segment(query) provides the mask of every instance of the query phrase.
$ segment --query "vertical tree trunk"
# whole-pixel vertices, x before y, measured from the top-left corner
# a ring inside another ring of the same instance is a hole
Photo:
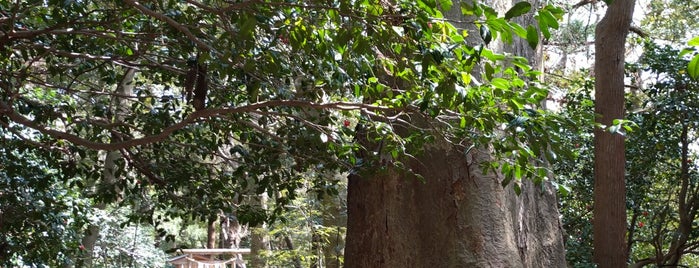
[[[124,96],[133,96],[135,69],[128,68],[125,73],[119,85],[118,85],[112,101],[115,122],[121,121],[126,112],[125,108],[129,101]],[[121,158],[121,153],[117,151],[110,151],[105,154],[103,171],[102,172],[102,181],[96,183],[102,185],[103,188],[113,190],[118,197],[121,191],[116,185],[117,179],[115,174],[117,168],[116,161]],[[81,244],[84,248],[83,253],[81,257],[81,261],[78,262],[78,266],[88,267],[92,267],[93,255],[94,248],[100,233],[100,227],[96,224],[91,224],[86,231],[85,236],[81,239]],[[106,208],[106,204],[101,202],[93,206],[95,209],[102,210]],[[114,143],[120,140],[113,140]]]
[[[286,235],[283,238],[286,245],[286,248],[291,251],[292,251],[296,248],[295,247],[292,240],[291,240],[290,236]],[[294,266],[294,268],[301,268],[302,266],[301,260],[298,255],[297,257],[296,254],[293,258]]]
[[[211,249],[216,248],[216,224],[218,217],[219,216],[215,215],[209,218],[207,225],[207,241],[206,248]]]
[[[625,149],[623,136],[601,128],[596,128],[594,132],[595,156],[594,174],[595,178],[594,188],[593,259],[601,268],[610,267],[626,267],[626,240],[625,167]],[[598,116],[596,122],[608,127],[613,124],[613,120],[624,118],[624,83],[625,41],[630,26],[635,0],[616,0],[609,5],[604,17],[598,24],[596,28],[595,53],[595,112]]]
[[[393,170],[370,178],[363,178],[356,175],[350,175],[348,195],[348,227],[345,263],[347,268],[360,267],[522,267],[515,242],[512,221],[507,212],[506,193],[495,176],[482,174],[478,163],[485,155],[473,154],[468,157],[446,146],[427,148],[421,163],[412,163],[410,167],[425,178],[425,184],[414,178],[403,177]]]
[[[558,217],[559,213],[557,206],[556,189],[548,180],[541,183],[544,185],[536,185],[531,181],[524,181],[522,185],[524,190],[519,196],[515,196],[513,191],[507,191],[510,195],[506,197],[510,203],[510,214],[513,218],[516,241],[523,267],[557,267],[565,263],[564,256],[564,246],[562,238],[562,228]],[[533,49],[525,42],[518,40],[510,44],[502,44],[502,50],[513,55],[517,55],[527,58],[531,66],[536,70],[540,70],[543,74],[538,78],[543,81],[544,64],[542,55],[544,46],[540,45]],[[534,13],[530,12],[512,20],[521,25],[527,25],[535,23]],[[540,0],[529,1],[532,6],[540,6]],[[500,7],[506,9],[519,1],[510,1],[510,6]],[[542,107],[546,108],[546,101],[541,102]]]
[[[268,237],[267,236],[267,229],[265,224],[261,225],[263,226],[251,228],[251,255],[249,263],[251,267],[260,268],[266,267],[265,261],[261,253],[263,251],[270,250]],[[267,193],[262,193],[259,200],[261,208],[267,209]]]
[[[342,196],[338,196],[334,197],[326,197],[323,201],[323,224],[325,228],[334,228],[324,246],[323,250],[324,268],[338,268],[342,267],[341,262],[341,258],[343,253],[344,243],[344,233],[341,229],[346,226],[347,217],[341,213],[343,211],[341,199],[346,198]],[[347,178],[347,174],[338,173],[334,176],[343,177]]]
[[[551,191],[542,192],[536,187],[525,187],[521,197],[516,196],[512,190],[502,188],[499,177],[482,173],[478,163],[488,160],[488,153],[475,153],[465,157],[460,151],[445,146],[429,148],[420,160],[411,164],[411,168],[425,177],[425,184],[414,178],[402,177],[393,172],[370,178],[362,178],[355,175],[350,176],[348,199],[348,209],[349,215],[345,267],[565,267],[563,246],[557,216],[555,195]]]
[[[229,214],[222,213],[220,216],[220,248],[240,248],[240,244],[243,238],[248,235],[248,226],[240,224],[237,218],[237,213],[233,212],[235,213]]]
[[[679,224],[677,227],[676,234],[672,239],[666,256],[661,260],[656,261],[660,265],[664,265],[672,267],[677,266],[683,255],[687,247],[687,242],[691,235],[694,216],[695,212],[693,208],[695,206],[693,200],[690,187],[690,174],[689,143],[690,145],[689,134],[690,130],[688,121],[683,115],[681,119],[682,129],[680,136],[681,150],[681,157],[680,188],[678,196],[678,210]]]
[[[322,267],[321,264],[322,258],[321,249],[321,245],[322,243],[320,235],[317,229],[313,227],[311,229],[312,234],[311,237],[311,250],[312,258],[311,263],[309,267],[312,268],[317,268]]]
[[[355,174],[349,176],[348,195],[348,218],[345,266],[349,268],[360,267],[566,267],[555,194],[550,185],[538,186],[525,182],[521,196],[516,196],[510,188],[504,188],[500,185],[501,177],[496,174],[485,174],[481,172],[480,164],[491,159],[487,149],[475,150],[467,155],[449,144],[431,144],[418,159],[406,163],[410,168],[424,177],[425,183],[391,169],[365,178]],[[444,13],[451,18],[464,22],[457,7],[455,11]],[[501,10],[512,6],[511,0],[491,4]],[[526,49],[519,45],[516,49]]]

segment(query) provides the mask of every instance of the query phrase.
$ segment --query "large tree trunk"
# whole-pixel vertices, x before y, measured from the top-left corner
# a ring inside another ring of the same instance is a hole
[[[513,218],[516,241],[523,267],[562,267],[565,262],[564,244],[562,238],[562,227],[558,218],[559,214],[557,205],[556,190],[550,182],[546,181],[541,185],[536,185],[531,181],[524,181],[522,186],[524,189],[519,196],[513,196],[513,191],[507,191],[510,195],[506,197],[510,203],[510,214]],[[522,39],[509,44],[502,44],[502,50],[508,53],[524,57],[528,59],[531,66],[537,70],[544,71],[543,56],[543,46],[539,45],[534,50]],[[521,25],[528,25],[534,22],[534,14],[531,12],[512,19]],[[539,6],[540,0],[529,1],[534,6]],[[541,105],[546,108],[546,101],[542,101]],[[509,6],[499,7],[507,10]],[[513,0],[511,4],[518,2]],[[539,79],[544,80],[543,75]]]
[[[536,186],[528,182],[523,184],[523,192],[519,197],[509,188],[503,188],[500,183],[502,178],[495,174],[483,174],[479,164],[491,160],[488,150],[474,150],[468,155],[448,144],[431,144],[418,159],[407,163],[411,169],[424,177],[425,183],[392,170],[368,177],[350,175],[348,189],[348,224],[344,266],[349,268],[360,267],[565,267],[565,255],[558,216],[555,192],[550,185]],[[536,52],[519,44],[507,48],[533,60]],[[492,4],[498,9],[505,10],[513,5],[510,1]],[[455,11],[444,13],[449,17],[462,21],[458,7]]]
[[[522,195],[518,197],[508,188],[502,188],[498,176],[482,173],[478,163],[488,160],[488,153],[473,153],[465,157],[462,152],[445,145],[429,147],[420,159],[422,163],[414,162],[409,167],[425,177],[425,184],[414,178],[403,177],[392,171],[368,179],[354,175],[350,176],[348,197],[348,231],[345,263],[347,267],[565,267],[565,262],[555,197],[554,193],[526,184]]]
[[[593,260],[601,267],[626,267],[626,240],[625,167],[624,137],[620,134],[600,128],[594,130],[595,155],[594,177],[595,175],[594,194]],[[595,111],[597,115],[597,122],[605,126],[613,126],[613,120],[624,118],[624,81],[625,41],[630,26],[635,0],[617,1],[610,3],[603,19],[599,22],[596,28],[595,53]]]

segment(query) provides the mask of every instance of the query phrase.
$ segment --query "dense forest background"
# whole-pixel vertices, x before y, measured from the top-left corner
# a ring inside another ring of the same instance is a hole
[[[0,1],[0,234],[0,267],[165,267],[169,259],[185,248],[251,248],[252,254],[242,256],[249,267],[583,267],[699,267],[699,134],[699,3],[684,0],[546,1],[373,1],[317,0],[300,2],[271,0],[57,1]]]

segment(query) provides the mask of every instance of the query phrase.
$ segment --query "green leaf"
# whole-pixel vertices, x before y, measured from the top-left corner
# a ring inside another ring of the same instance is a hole
[[[498,17],[498,11],[496,11],[493,7],[486,5],[481,5],[481,7],[483,10],[484,14],[487,19],[493,19]]]
[[[509,83],[506,79],[502,78],[493,78],[491,84],[492,82],[492,85],[499,89],[506,90],[510,89],[509,88]]]
[[[457,33],[456,33],[452,35],[451,34],[451,38],[453,42],[458,43],[464,42],[464,38],[461,34]]]
[[[529,25],[527,28],[527,33],[526,38],[529,45],[532,49],[536,49],[537,46],[539,41],[539,36],[538,32],[534,26],[533,25]]]
[[[471,76],[470,73],[466,72],[461,72],[461,76],[463,84],[466,85],[470,84],[471,80]]]
[[[541,19],[545,21],[547,25],[551,27],[552,28],[557,29],[559,28],[559,24],[556,18],[550,11],[546,10],[541,10],[539,13]]]
[[[689,42],[688,40],[688,45],[693,46],[699,46],[699,36],[692,38]]]
[[[246,37],[251,36],[257,24],[257,19],[253,16],[247,16],[244,21],[240,29],[241,34]]]
[[[547,39],[549,39],[551,35],[549,30],[549,26],[546,21],[547,20],[542,19],[542,17],[541,16],[537,16],[536,18],[539,23],[539,28],[543,36]]]
[[[505,178],[501,183],[503,187],[507,185],[512,179],[512,171],[511,166],[507,163],[503,163],[501,170],[501,172],[505,177]]]
[[[441,8],[442,6],[442,10],[447,11],[449,11],[451,8],[453,4],[451,0],[441,0],[439,1]]]
[[[693,59],[689,62],[688,67],[688,73],[692,79],[699,80],[699,54],[698,54],[693,57]]]
[[[545,7],[546,11],[547,10],[556,18],[559,20],[562,20],[565,13],[565,11],[560,7],[558,7],[550,4]]]
[[[494,72],[494,68],[492,66],[489,62],[486,62],[485,67],[485,75],[487,80],[492,80]]]
[[[569,195],[571,191],[570,187],[566,186],[567,185],[557,183],[553,181],[551,181],[551,183],[554,187],[558,189],[558,194],[564,197],[565,197]]]
[[[695,49],[693,48],[685,48],[681,50],[679,54],[679,57],[682,57],[688,54],[695,52]]]
[[[522,38],[526,38],[527,32],[527,30],[525,29],[520,25],[516,23],[509,23],[509,24],[511,28],[515,33],[517,35]]]
[[[467,16],[476,15],[476,10],[475,3],[472,3],[472,5],[468,5],[470,4],[466,2],[461,1],[463,2],[460,2],[460,6],[462,14]]]
[[[563,10],[559,8],[555,7],[551,5],[549,5],[539,11],[536,19],[539,24],[539,29],[542,33],[545,38],[549,39],[551,35],[549,29],[551,28],[558,29],[559,27],[558,19],[561,19],[563,14]]]
[[[517,3],[511,8],[507,11],[505,15],[505,19],[509,20],[509,19],[520,16],[529,12],[531,8],[531,4],[523,1],[524,2],[519,2]]]

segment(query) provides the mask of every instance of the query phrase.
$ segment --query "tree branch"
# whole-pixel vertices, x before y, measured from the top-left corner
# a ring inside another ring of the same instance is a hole
[[[143,13],[149,16],[153,17],[162,21],[181,32],[191,41],[195,43],[200,50],[214,52],[215,50],[210,45],[205,43],[195,36],[188,28],[169,17],[149,9],[138,2],[133,0],[124,0],[127,4],[137,9]]]
[[[583,6],[590,4],[594,4],[597,3],[597,0],[582,0],[572,6],[572,9],[576,9]]]
[[[643,38],[649,37],[647,36],[649,35],[645,32],[639,27],[634,26],[630,26],[629,31],[634,33],[638,35]]]
[[[306,101],[292,100],[271,100],[233,108],[204,109],[192,113],[180,122],[165,128],[160,133],[153,135],[135,139],[113,143],[107,143],[91,141],[73,134],[48,128],[37,123],[18,113],[6,102],[0,100],[0,115],[5,115],[11,120],[16,123],[38,131],[43,134],[50,136],[54,138],[64,140],[91,149],[112,151],[159,142],[165,140],[170,134],[195,122],[200,119],[212,117],[227,114],[251,112],[261,109],[275,107],[293,107],[317,109],[343,110],[347,111],[352,110],[360,110],[394,112],[399,109],[382,106],[377,106],[368,104],[344,102],[316,103]]]

